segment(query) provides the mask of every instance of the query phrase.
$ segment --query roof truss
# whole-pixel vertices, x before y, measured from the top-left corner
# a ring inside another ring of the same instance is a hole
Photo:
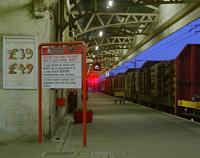
[[[81,35],[85,34],[89,32],[103,29],[111,27],[116,27],[126,25],[134,25],[138,26],[140,24],[144,24],[156,22],[158,21],[158,14],[150,13],[96,13],[91,15],[90,14],[88,22],[84,25],[79,22],[81,21],[75,20],[75,28],[74,33],[73,37],[77,37]],[[75,19],[75,15],[73,13],[72,16]],[[137,31],[139,34],[139,27]]]
[[[129,49],[130,43],[132,46],[136,35],[148,35],[150,26],[158,22],[158,15],[159,5],[164,4],[179,4],[189,2],[193,0],[129,0],[125,2],[120,1],[116,0],[115,3],[122,8],[120,12],[114,9],[108,10],[102,8],[102,4],[103,0],[67,0],[67,13],[69,17],[69,21],[67,25],[69,26],[70,36],[76,40],[80,40],[84,41],[87,45],[87,57],[91,59],[95,56],[95,60],[99,60],[102,64],[105,69],[109,67],[125,54],[124,51]],[[105,34],[101,37],[99,37],[98,34],[102,30]],[[96,46],[98,46],[98,50],[94,50]]]

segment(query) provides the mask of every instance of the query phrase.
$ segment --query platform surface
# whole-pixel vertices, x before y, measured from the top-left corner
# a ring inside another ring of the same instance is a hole
[[[163,113],[138,105],[128,102],[125,104],[114,104],[114,98],[110,96],[100,93],[92,93],[89,97],[88,104],[89,108],[93,109],[94,113],[94,122],[88,125],[88,145],[86,149],[81,146],[82,140],[81,125],[73,125],[68,138],[62,150],[64,152],[76,151],[85,152],[88,154],[93,154],[98,151],[102,158],[114,157],[137,158],[186,158],[190,157],[195,158],[200,158],[200,125],[192,122]]]
[[[94,119],[92,124],[88,124],[87,147],[82,147],[82,128],[81,124],[73,124],[72,122],[68,132],[63,129],[64,135],[67,133],[63,140],[57,143],[49,141],[45,142],[43,145],[39,145],[35,142],[31,143],[14,143],[10,145],[0,145],[0,157],[5,158],[73,158],[190,158],[200,158],[200,125],[193,122],[182,119],[138,105],[128,102],[124,104],[114,104],[114,99],[116,98],[100,93],[90,93],[88,103],[88,108],[91,108],[94,112]]]

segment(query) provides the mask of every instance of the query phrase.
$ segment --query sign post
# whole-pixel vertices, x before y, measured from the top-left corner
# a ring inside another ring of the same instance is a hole
[[[41,144],[42,142],[42,88],[82,88],[82,94],[83,98],[82,102],[83,112],[83,145],[85,146],[87,145],[86,136],[87,132],[86,115],[86,69],[87,71],[86,64],[86,48],[84,42],[65,42],[63,43],[59,42],[57,43],[44,43],[39,46],[38,51],[38,88],[39,86],[38,93],[38,143]]]

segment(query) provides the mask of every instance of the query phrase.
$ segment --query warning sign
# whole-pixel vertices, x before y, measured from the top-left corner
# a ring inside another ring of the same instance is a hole
[[[45,88],[81,88],[82,86],[82,69],[81,71],[82,65],[81,54],[66,54],[64,55],[43,55],[42,58],[42,87]]]

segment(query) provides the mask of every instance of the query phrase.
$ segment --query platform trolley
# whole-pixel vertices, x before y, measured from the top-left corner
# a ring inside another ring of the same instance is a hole
[[[125,104],[125,94],[124,90],[120,89],[114,89],[114,91],[115,101],[114,99],[115,105],[119,100],[120,104],[123,104],[121,103]]]

